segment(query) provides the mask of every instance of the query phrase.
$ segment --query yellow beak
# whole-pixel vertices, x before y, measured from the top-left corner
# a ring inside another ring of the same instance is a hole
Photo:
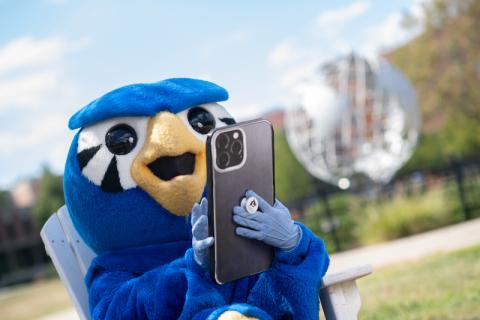
[[[169,112],[160,112],[150,119],[148,124],[146,141],[142,149],[134,160],[131,169],[131,174],[136,183],[163,207],[173,214],[180,216],[185,216],[189,214],[194,203],[199,201],[204,189],[206,181],[206,163],[205,144],[194,136],[177,116]]]

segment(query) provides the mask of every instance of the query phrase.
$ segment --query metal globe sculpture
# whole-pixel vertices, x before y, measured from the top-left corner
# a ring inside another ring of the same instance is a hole
[[[387,183],[399,168],[409,159],[413,152],[418,139],[421,121],[413,87],[402,73],[384,60],[371,60],[352,54],[329,62],[320,66],[313,75],[298,85],[298,104],[287,110],[285,124],[288,142],[297,158],[312,175],[322,180],[336,185],[343,189],[349,189],[352,177],[365,176],[377,183]]]

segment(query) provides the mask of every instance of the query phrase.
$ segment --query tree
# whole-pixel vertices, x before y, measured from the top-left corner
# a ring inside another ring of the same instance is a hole
[[[480,78],[479,68],[480,54],[480,2],[469,0],[436,0],[424,6],[425,18],[423,22],[424,31],[418,38],[386,55],[390,60],[406,73],[413,83],[419,94],[423,113],[427,122],[431,120],[442,116],[442,111],[447,111],[455,114],[459,113],[474,119],[480,123],[480,93],[477,89]]]
[[[40,227],[42,226],[53,212],[57,211],[60,207],[64,205],[63,186],[61,177],[54,175],[48,167],[44,166],[42,174],[40,179],[39,186],[39,190],[38,197],[32,209],[33,213],[36,217]]]
[[[447,159],[452,156],[468,157],[480,149],[480,92],[478,88],[480,80],[480,14],[480,1],[472,0],[435,0],[424,5],[423,33],[417,38],[390,53],[386,54],[387,58],[404,72],[412,82],[417,92],[417,96],[422,112],[424,126],[423,135],[414,155],[402,171],[404,172],[422,168],[427,169],[444,167],[448,164]]]
[[[288,145],[284,132],[280,131],[275,134],[274,140],[275,144],[275,185],[276,197],[286,205],[291,205],[300,200],[312,194],[313,189],[312,178],[300,163],[296,159]]]

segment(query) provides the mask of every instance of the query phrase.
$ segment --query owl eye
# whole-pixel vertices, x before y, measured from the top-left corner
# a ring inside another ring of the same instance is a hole
[[[215,128],[215,119],[213,115],[208,111],[203,108],[199,107],[195,107],[188,110],[187,118],[189,122],[191,127],[197,132],[202,134],[206,134]]]
[[[123,155],[127,154],[134,149],[137,143],[137,135],[134,129],[130,126],[126,124],[118,124],[109,129],[105,136],[105,142],[108,149],[111,153],[118,155]]]

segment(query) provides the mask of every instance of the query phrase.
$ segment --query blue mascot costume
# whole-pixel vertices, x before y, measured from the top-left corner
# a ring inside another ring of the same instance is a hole
[[[277,200],[273,207],[259,198],[262,215],[249,215],[240,207],[234,207],[232,214],[239,235],[260,240],[275,247],[275,257],[270,270],[223,285],[216,284],[209,274],[207,251],[215,239],[207,237],[206,199],[202,199],[206,185],[205,138],[212,129],[234,123],[230,115],[218,102],[226,100],[228,95],[225,89],[206,81],[184,78],[174,78],[150,84],[136,84],[123,87],[108,93],[84,107],[69,120],[70,129],[80,129],[74,138],[69,152],[64,175],[65,198],[73,223],[84,240],[98,255],[92,263],[85,280],[89,291],[90,308],[93,319],[319,319],[318,297],[320,282],[328,266],[329,259],[322,241],[301,224],[292,221],[288,209]]]

